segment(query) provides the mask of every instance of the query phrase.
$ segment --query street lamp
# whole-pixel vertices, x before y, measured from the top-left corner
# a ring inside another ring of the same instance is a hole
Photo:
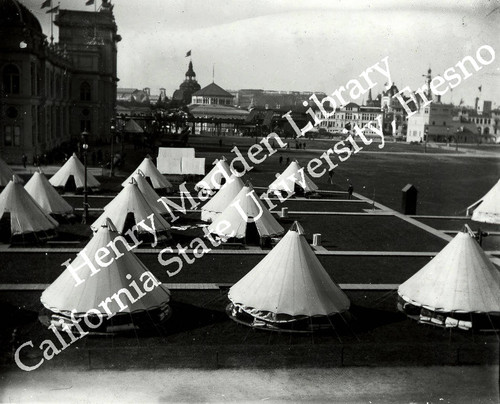
[[[458,153],[458,136],[460,132],[463,132],[463,127],[458,127],[455,136],[455,140],[456,150]]]
[[[109,176],[112,177],[113,175],[113,167],[114,153],[113,148],[114,144],[114,140],[116,133],[116,128],[114,124],[114,121],[112,121],[111,128],[111,157],[110,168],[110,172]]]
[[[426,127],[424,133],[424,153],[426,153],[427,148],[428,132],[428,127]]]
[[[82,224],[86,224],[88,217],[88,200],[87,177],[87,152],[89,146],[87,142],[87,138],[89,134],[85,130],[81,133],[84,163],[84,190],[83,192],[84,196],[83,209]]]

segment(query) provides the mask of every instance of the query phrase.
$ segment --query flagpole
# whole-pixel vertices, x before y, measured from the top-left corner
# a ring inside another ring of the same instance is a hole
[[[94,0],[94,13],[95,11],[94,18],[94,40],[97,44],[97,5],[96,0]]]
[[[50,15],[51,19],[51,38],[50,36],[51,42],[51,46],[53,43],[53,38],[54,40],[53,35],[53,14],[51,11]],[[50,11],[52,8],[52,0],[50,0]]]

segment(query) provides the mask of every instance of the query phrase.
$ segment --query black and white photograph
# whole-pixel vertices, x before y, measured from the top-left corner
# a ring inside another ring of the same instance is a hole
[[[215,403],[292,402],[364,403],[499,403],[500,391],[500,0],[251,0],[0,0],[0,403]]]

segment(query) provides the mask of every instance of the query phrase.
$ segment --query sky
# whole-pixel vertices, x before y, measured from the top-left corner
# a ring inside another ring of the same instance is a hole
[[[119,33],[123,39],[118,45],[118,87],[149,88],[156,95],[163,86],[170,97],[183,80],[190,59],[184,56],[190,49],[198,82],[203,87],[211,83],[214,70],[216,83],[226,89],[234,90],[246,88],[287,91],[307,91],[331,93],[387,56],[392,79],[400,90],[405,87],[415,90],[424,84],[424,76],[430,66],[433,75],[441,74],[467,56],[476,57],[477,49],[484,45],[490,45],[495,50],[495,61],[484,66],[442,97],[443,101],[473,105],[476,95],[500,107],[500,0],[440,0],[405,0],[365,0],[250,0],[111,0]],[[39,7],[44,0],[20,0],[38,17],[46,34],[50,37],[50,17]],[[85,6],[85,0],[60,0],[60,8],[93,11],[95,6]],[[375,74],[376,87],[372,90],[374,96],[382,90],[387,79]]]

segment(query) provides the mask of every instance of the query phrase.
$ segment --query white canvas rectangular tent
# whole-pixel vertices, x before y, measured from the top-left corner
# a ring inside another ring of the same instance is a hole
[[[163,174],[188,175],[205,175],[205,158],[195,158],[195,148],[174,148],[160,147],[158,152],[157,165],[158,170]]]

